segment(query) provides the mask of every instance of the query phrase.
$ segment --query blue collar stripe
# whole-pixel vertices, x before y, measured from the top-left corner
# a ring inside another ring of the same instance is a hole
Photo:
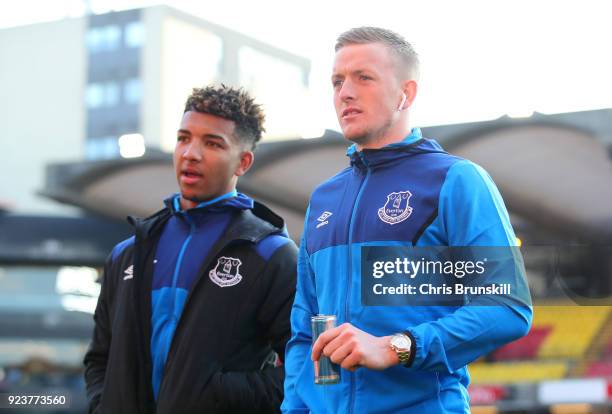
[[[412,144],[423,138],[420,128],[413,128],[408,136],[407,136],[401,141],[390,144],[383,148],[394,148]],[[354,153],[357,152],[357,148],[356,144],[352,144],[347,150],[347,155],[350,156]]]
[[[223,200],[235,197],[238,195],[237,190],[234,190],[208,201],[201,202],[194,208],[200,208],[208,206]],[[180,194],[177,194],[173,201],[173,204],[175,211],[182,211],[179,201],[180,199]]]

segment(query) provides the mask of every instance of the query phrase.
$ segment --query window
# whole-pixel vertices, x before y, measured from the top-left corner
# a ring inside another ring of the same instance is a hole
[[[311,134],[312,128],[307,128],[313,122],[304,122],[304,113],[309,110],[307,101],[306,88],[304,81],[306,71],[296,64],[251,47],[241,46],[238,53],[239,84],[243,86],[256,97],[258,102],[266,108],[266,137],[285,137],[298,135],[302,136]],[[282,85],[282,87],[273,88],[269,85]],[[287,102],[292,102],[292,105],[287,105]]]
[[[116,82],[106,82],[104,83],[92,83],[87,86],[86,93],[86,101],[87,107],[91,109],[114,106],[118,104],[120,95],[119,92],[119,87]]]
[[[86,143],[86,158],[90,160],[94,160],[116,158],[119,153],[117,138],[113,136],[105,136],[103,137],[97,137],[89,138]]]
[[[118,25],[110,25],[106,26],[94,27],[89,29],[86,38],[87,47],[90,53],[94,53],[114,50],[118,48],[120,43],[121,31]]]
[[[114,82],[107,82],[105,85],[105,90],[106,106],[114,106],[118,104],[120,96],[119,90],[119,86]]]
[[[107,26],[105,30],[105,34],[106,50],[113,50],[118,48],[120,43],[121,32],[119,26],[113,25],[111,26]]]
[[[86,36],[86,41],[88,50],[93,53],[100,51],[102,47],[103,39],[103,35],[102,31],[98,28],[90,28]]]
[[[124,41],[125,47],[130,48],[140,47],[144,44],[145,38],[145,32],[143,23],[138,21],[139,22],[133,22],[126,25],[124,31]]]
[[[96,83],[92,83],[87,86],[86,93],[86,104],[88,108],[97,108],[103,106],[105,101],[104,94],[104,89],[102,84]]]
[[[142,81],[138,78],[133,78],[125,81],[124,86],[124,98],[125,102],[131,104],[135,104],[139,103],[142,97]]]

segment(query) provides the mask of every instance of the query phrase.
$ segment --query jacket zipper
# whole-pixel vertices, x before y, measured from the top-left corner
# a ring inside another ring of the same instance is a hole
[[[175,290],[178,282],[178,278],[184,255],[195,231],[195,226],[193,221],[186,213],[184,216],[190,227],[189,233],[184,241],[178,256],[174,271],[172,282],[173,293],[172,302],[172,318],[175,319],[176,295]],[[175,327],[172,340],[169,351],[164,364],[164,374],[167,370],[170,359],[170,351],[173,347],[172,346],[180,318],[175,321]],[[166,379],[166,375],[163,375],[161,383],[158,392],[158,398],[161,393]],[[180,316],[185,310],[187,303],[186,301]]]
[[[360,158],[366,168],[366,177],[361,181],[355,202],[351,214],[349,225],[348,256],[348,268],[347,295],[345,305],[345,321],[350,323],[349,312],[349,307],[351,294],[352,276],[352,240],[354,228],[355,217],[363,191],[366,185],[370,175],[370,169],[364,157],[362,152],[358,152]],[[353,413],[354,398],[355,392],[355,374],[351,372],[349,375],[350,379],[349,410],[349,414]]]
[[[174,294],[178,281],[179,274],[185,252],[192,238],[195,231],[195,226],[193,220],[185,213],[185,219],[189,224],[190,228],[189,233],[184,242],[179,253],[174,271],[172,283],[173,292]],[[173,304],[172,308],[174,313],[176,302],[176,293],[173,296]]]

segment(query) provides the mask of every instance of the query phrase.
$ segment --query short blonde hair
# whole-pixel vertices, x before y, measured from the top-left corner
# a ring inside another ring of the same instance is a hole
[[[400,61],[407,74],[417,79],[419,75],[419,59],[418,55],[410,43],[405,40],[402,36],[390,30],[377,27],[359,27],[353,28],[341,34],[337,39],[335,46],[335,52],[348,45],[356,44],[381,43],[388,47],[392,52]]]

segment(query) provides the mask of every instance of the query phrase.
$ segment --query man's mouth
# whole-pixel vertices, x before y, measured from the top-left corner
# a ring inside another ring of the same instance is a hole
[[[347,107],[342,113],[342,119],[349,119],[358,115],[362,112],[362,111],[356,108],[351,107]]]
[[[180,179],[182,183],[189,184],[193,184],[202,179],[203,175],[197,171],[189,169],[185,169],[187,170],[182,170],[181,173]]]

